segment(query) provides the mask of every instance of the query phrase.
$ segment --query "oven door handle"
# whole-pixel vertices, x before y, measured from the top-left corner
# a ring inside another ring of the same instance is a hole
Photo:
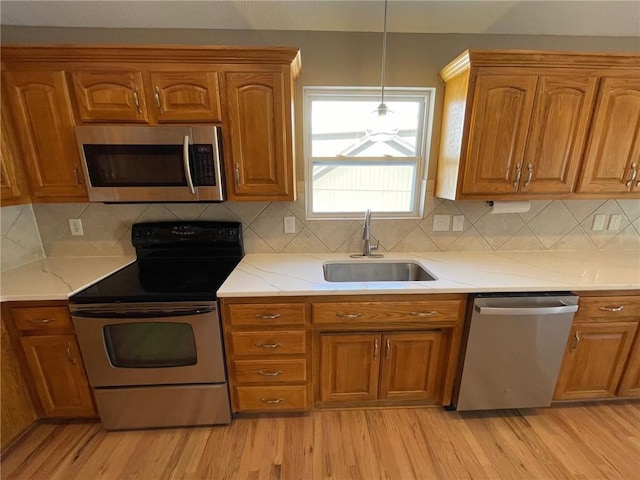
[[[172,310],[152,311],[118,310],[97,310],[81,309],[71,312],[72,316],[86,318],[161,318],[187,316],[199,315],[214,312],[216,309],[212,307],[203,307],[187,310]]]

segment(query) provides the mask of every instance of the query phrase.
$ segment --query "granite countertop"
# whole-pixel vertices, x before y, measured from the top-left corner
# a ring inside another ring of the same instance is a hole
[[[119,257],[50,257],[0,274],[0,301],[55,300],[66,300],[71,295],[75,293],[131,263],[135,260],[135,256],[123,256]]]
[[[380,294],[515,292],[551,291],[626,290],[640,289],[640,250],[617,251],[550,251],[482,252],[388,253],[381,259],[352,259],[346,254],[247,254],[218,291],[218,297]],[[411,260],[419,263],[437,277],[437,281],[411,282],[328,282],[324,280],[322,265],[329,261],[354,262],[393,261]]]

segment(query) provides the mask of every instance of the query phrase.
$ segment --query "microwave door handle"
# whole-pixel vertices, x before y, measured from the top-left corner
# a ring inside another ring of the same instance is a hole
[[[191,174],[189,159],[189,136],[185,135],[183,145],[183,160],[185,172],[186,179],[191,193],[195,195],[196,191]]]

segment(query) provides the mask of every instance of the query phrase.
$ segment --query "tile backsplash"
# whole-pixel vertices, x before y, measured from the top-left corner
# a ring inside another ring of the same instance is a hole
[[[380,251],[409,252],[442,251],[640,249],[640,200],[572,200],[532,201],[530,212],[515,214],[490,214],[490,208],[480,201],[449,201],[430,197],[424,219],[414,220],[385,220],[372,218],[371,231],[374,242],[380,240]],[[130,242],[131,224],[138,222],[185,220],[230,220],[243,222],[245,251],[249,253],[356,252],[361,250],[361,220],[332,221],[305,220],[304,195],[300,194],[296,202],[264,202],[205,204],[34,204],[33,209],[46,256],[109,256],[135,253]],[[465,217],[462,231],[433,231],[433,215],[461,215]],[[71,236],[68,223],[69,218],[81,218],[84,236]],[[296,234],[285,234],[283,225],[284,216],[295,216]],[[594,216],[602,214],[607,219],[603,230],[592,230]],[[608,222],[612,215],[621,215],[621,221],[618,230],[608,230]]]
[[[2,207],[0,214],[0,271],[6,271],[41,259],[45,257],[33,210],[31,205],[18,205],[14,206]]]

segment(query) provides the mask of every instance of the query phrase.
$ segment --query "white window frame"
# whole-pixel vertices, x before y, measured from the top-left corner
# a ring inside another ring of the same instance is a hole
[[[360,219],[364,212],[331,212],[323,213],[313,212],[313,181],[312,177],[314,164],[339,164],[343,162],[347,164],[369,163],[374,162],[391,163],[383,157],[374,158],[368,157],[345,157],[341,159],[334,157],[311,157],[312,140],[311,129],[311,102],[320,98],[329,100],[342,98],[369,97],[374,101],[380,103],[380,87],[303,87],[304,104],[304,116],[303,120],[304,136],[305,201],[306,218],[312,220],[325,220]],[[385,87],[385,101],[398,98],[424,97],[423,128],[419,134],[417,148],[419,154],[415,157],[395,157],[394,164],[416,164],[416,169],[413,190],[413,210],[409,212],[375,212],[376,218],[397,219],[419,219],[423,217],[427,183],[427,178],[433,123],[433,116],[435,101],[435,88],[431,87],[409,88]]]

